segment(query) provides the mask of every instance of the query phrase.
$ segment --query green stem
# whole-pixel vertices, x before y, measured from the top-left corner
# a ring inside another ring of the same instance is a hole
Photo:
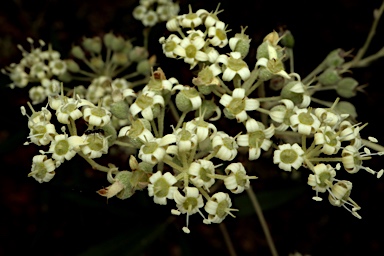
[[[232,242],[227,229],[225,224],[223,222],[219,224],[219,226],[220,230],[224,238],[225,243],[227,246],[228,251],[230,255],[231,256],[237,256],[237,255]]]
[[[103,166],[97,163],[92,159],[88,157],[81,152],[77,152],[80,156],[86,160],[92,167],[93,169],[98,170],[103,172],[107,172],[111,169],[110,168]]]
[[[251,186],[250,188],[246,189],[248,195],[251,201],[259,220],[263,230],[269,247],[272,255],[274,256],[278,256],[278,254],[271,235],[267,224],[263,214],[262,210],[255,193],[254,192]]]
[[[183,112],[179,120],[178,121],[176,128],[175,126],[175,130],[176,130],[181,127],[182,123],[183,123],[187,113],[189,112]]]
[[[362,139],[363,145],[364,145],[370,148],[379,152],[384,152],[384,146],[377,144],[365,139]]]
[[[372,26],[365,42],[362,48],[360,48],[355,57],[352,61],[349,62],[344,64],[343,67],[346,70],[350,68],[355,66],[362,58],[366,52],[376,32],[377,27],[380,19],[384,10],[384,0],[383,2],[380,7],[380,8],[374,11],[374,18]]]
[[[260,69],[257,68],[253,69],[251,73],[249,78],[243,83],[242,88],[246,89],[244,90],[246,91],[250,90],[249,89],[256,80],[258,76],[259,72],[259,70]]]

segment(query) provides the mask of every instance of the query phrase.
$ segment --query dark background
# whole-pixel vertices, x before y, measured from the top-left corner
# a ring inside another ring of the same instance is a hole
[[[201,218],[194,215],[190,220],[191,235],[182,234],[181,228],[185,222],[184,215],[175,219],[169,218],[173,205],[164,206],[154,205],[152,199],[147,197],[146,192],[138,193],[132,198],[122,201],[114,198],[107,201],[94,192],[108,185],[104,175],[91,170],[82,159],[76,158],[63,164],[52,181],[42,185],[27,177],[33,156],[39,152],[35,146],[22,146],[28,133],[25,117],[21,116],[19,108],[27,102],[28,92],[24,89],[11,90],[5,86],[10,81],[2,74],[0,92],[1,111],[0,134],[1,171],[0,180],[1,205],[0,240],[0,255],[14,255],[23,253],[46,255],[192,255],[228,254],[217,224],[208,226],[201,223]],[[250,182],[258,194],[278,250],[282,256],[297,250],[302,253],[314,255],[384,255],[383,214],[382,199],[384,182],[363,171],[353,175],[338,174],[338,178],[350,179],[353,183],[352,198],[361,205],[363,220],[358,220],[342,208],[333,207],[325,200],[319,203],[312,200],[313,192],[306,184],[307,170],[300,170],[305,174],[298,181],[285,177],[270,162],[261,162],[250,169],[250,174],[259,176],[258,180]],[[360,1],[337,0],[313,1],[309,4],[304,4],[300,1],[271,1],[261,0],[250,3],[243,0],[231,1],[221,1],[224,12],[219,15],[220,19],[228,24],[232,34],[240,31],[240,26],[247,26],[254,50],[262,41],[263,37],[274,29],[284,26],[291,30],[295,38],[295,71],[303,77],[316,67],[331,50],[339,47],[348,50],[362,46],[371,26],[373,9],[380,7],[381,1]],[[96,36],[111,31],[131,38],[139,34],[142,28],[141,23],[131,18],[131,12],[138,1],[69,0],[65,1],[30,0],[7,0],[0,3],[0,67],[20,61],[21,55],[16,46],[21,44],[28,48],[25,38],[43,39],[66,56],[73,44],[80,42],[83,36]],[[368,69],[353,71],[353,76],[362,84],[369,84],[365,94],[360,94],[351,100],[358,108],[358,121],[371,123],[362,131],[364,137],[373,136],[384,142],[381,120],[384,112],[383,97],[383,72],[384,60],[379,60]],[[269,255],[268,248],[256,216],[252,212],[243,197],[235,197],[235,206],[241,209],[235,220],[229,217],[225,221],[238,255]],[[167,35],[163,23],[153,27],[150,44],[150,53],[158,55],[158,62],[168,77],[174,76],[184,83],[190,83],[189,66],[161,57],[161,47],[156,42],[160,36]],[[215,9],[218,1],[192,1],[180,0],[181,13],[186,13],[190,3],[194,11],[203,7],[209,11]],[[384,45],[384,26],[382,21],[377,30],[377,34],[368,53],[374,53]],[[374,158],[369,165],[378,171],[383,164],[382,158]],[[248,62],[253,67],[255,51],[250,51]],[[337,95],[322,95],[333,98]]]

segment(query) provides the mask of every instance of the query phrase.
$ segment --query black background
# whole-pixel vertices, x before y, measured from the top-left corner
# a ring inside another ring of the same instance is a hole
[[[108,184],[104,174],[95,173],[79,157],[63,164],[52,181],[46,184],[39,184],[33,179],[27,177],[33,156],[38,153],[36,146],[22,146],[28,133],[25,117],[21,116],[19,108],[27,102],[27,90],[18,89],[12,90],[3,85],[10,83],[6,76],[1,76],[0,100],[1,104],[0,141],[1,162],[0,187],[1,200],[0,255],[16,255],[22,252],[44,255],[117,255],[191,255],[228,254],[218,225],[202,225],[199,217],[192,216],[190,226],[192,233],[186,236],[181,230],[185,220],[183,216],[169,220],[171,206],[154,205],[144,191],[125,201],[112,198],[108,203],[94,192]],[[306,175],[297,181],[282,177],[280,171],[269,163],[262,163],[250,171],[260,179],[250,182],[259,195],[266,191],[296,187],[304,187],[303,192],[284,204],[266,209],[265,214],[280,255],[285,255],[296,250],[304,254],[319,255],[384,255],[383,214],[382,199],[384,183],[362,170],[353,176],[341,174],[340,178],[350,179],[354,185],[351,197],[362,206],[362,220],[358,220],[343,209],[331,206],[325,199],[321,204],[312,200],[313,192],[306,184]],[[338,48],[349,50],[362,46],[372,23],[373,9],[380,7],[381,1],[356,1],[341,0],[307,1],[307,5],[300,1],[228,1],[221,1],[224,12],[219,15],[220,19],[228,24],[232,34],[240,32],[240,26],[248,26],[247,32],[252,39],[252,46],[254,50],[266,34],[284,25],[291,30],[295,38],[295,71],[303,77],[315,68],[331,50]],[[7,0],[0,3],[0,63],[2,67],[20,60],[21,55],[15,45],[22,44],[27,48],[26,37],[48,41],[66,57],[73,43],[80,43],[82,36],[96,36],[111,31],[126,37],[140,36],[141,24],[130,16],[137,1],[68,0],[64,1],[35,0]],[[365,94],[360,94],[351,100],[357,107],[359,121],[370,123],[362,132],[363,136],[374,136],[383,142],[382,122],[383,116],[383,60],[378,60],[369,69],[353,70],[353,76],[362,84],[369,84]],[[236,219],[226,218],[226,224],[238,255],[270,255],[256,215],[241,215]],[[190,83],[191,76],[186,65],[162,57],[161,48],[157,41],[160,36],[167,35],[164,24],[159,24],[152,29],[149,53],[158,55],[158,61],[168,77],[174,76],[184,83]],[[187,13],[189,3],[194,10],[204,8],[210,11],[215,9],[218,1],[192,1],[180,0],[181,13]],[[379,50],[384,44],[384,26],[382,21],[368,54]],[[383,163],[383,159],[375,158],[369,163],[372,168],[379,170]],[[253,49],[246,60],[253,66],[255,62],[255,53]],[[163,231],[158,225],[171,221]],[[322,95],[333,98],[337,95]]]

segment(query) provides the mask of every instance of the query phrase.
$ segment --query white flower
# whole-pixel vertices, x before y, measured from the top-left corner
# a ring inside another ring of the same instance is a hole
[[[179,45],[177,45],[173,52],[177,55],[184,58],[184,62],[190,64],[190,69],[194,68],[196,64],[200,61],[206,61],[208,60],[208,56],[205,52],[201,51],[201,50],[205,44],[205,40],[200,36],[196,36],[192,39],[188,37],[183,38]]]
[[[278,147],[279,149],[274,151],[274,153],[273,160],[274,164],[278,164],[280,169],[287,171],[291,171],[292,167],[297,170],[301,165],[303,162],[303,158],[304,152],[300,146],[296,143],[292,145],[288,144],[279,145]]]
[[[55,164],[53,160],[52,159],[48,159],[45,155],[37,155],[33,157],[31,172],[28,175],[29,178],[31,176],[40,183],[49,181],[54,177],[55,173]]]
[[[253,177],[248,176],[244,167],[241,163],[232,163],[226,167],[225,172],[225,173],[229,176],[224,179],[224,183],[227,189],[236,194],[241,193],[245,190],[243,189],[248,189],[250,185],[250,178],[254,179],[258,177],[252,176]]]
[[[58,76],[65,73],[67,69],[66,63],[62,60],[58,59],[54,59],[49,62],[49,66],[51,70],[52,74]]]
[[[235,139],[224,132],[218,131],[212,140],[212,148],[217,152],[215,157],[219,158],[219,159],[227,161],[231,161],[235,158],[237,154],[237,150],[238,146]]]
[[[153,196],[154,198],[154,202],[158,204],[165,205],[167,204],[167,198],[169,199],[173,199],[174,197],[174,193],[177,189],[177,187],[175,186],[171,186],[173,185],[177,182],[176,178],[170,173],[168,172],[163,175],[160,170],[159,172],[154,173],[149,179],[150,184],[148,184],[148,192],[149,196]]]
[[[332,166],[323,164],[324,163],[321,163],[314,166],[313,170],[314,174],[309,175],[307,184],[313,187],[311,188],[316,191],[316,196],[312,198],[317,201],[321,201],[322,200],[318,195],[319,192],[323,193],[327,191],[333,184],[334,177],[336,176],[336,172]]]
[[[76,120],[83,116],[82,112],[78,109],[83,106],[92,106],[94,105],[90,102],[86,100],[76,100],[72,98],[66,98],[66,99],[60,106],[56,111],[56,115],[59,122],[63,124],[68,124],[70,123],[70,119],[75,120]]]
[[[329,126],[323,126],[318,129],[318,130],[314,135],[314,141],[316,145],[322,145],[321,152],[328,155],[336,154],[340,148],[341,146],[341,142],[337,132],[336,132]]]
[[[142,142],[151,141],[154,137],[152,133],[151,132],[151,127],[149,122],[145,119],[137,119],[129,126],[122,127],[119,132],[118,137],[128,136],[131,140],[140,140],[140,147]]]
[[[151,27],[155,25],[158,21],[158,16],[156,12],[152,10],[150,10],[146,13],[145,13],[144,17],[141,19],[144,26]]]
[[[255,99],[248,99],[245,95],[245,89],[241,88],[235,88],[231,96],[224,94],[221,98],[219,102],[224,106],[225,106],[224,113],[230,119],[235,117],[238,123],[245,121],[248,117],[246,111],[250,111],[255,110],[259,107],[260,103]]]
[[[218,46],[221,48],[225,47],[228,43],[228,40],[225,29],[225,23],[221,21],[217,21],[214,26],[209,27],[208,32],[208,36],[213,38],[209,40],[212,45],[214,46]]]
[[[197,135],[184,127],[185,128],[179,128],[178,130],[174,131],[175,136],[176,134],[177,139],[176,143],[178,147],[178,151],[181,152],[185,152],[190,151],[194,148],[197,147]]]
[[[222,79],[225,81],[230,81],[234,78],[236,74],[240,76],[243,81],[249,78],[250,74],[250,71],[246,62],[242,60],[241,55],[241,53],[237,52],[232,52],[231,51],[230,56],[224,55],[220,55],[217,60],[217,62],[222,63],[225,65],[225,69],[223,73]]]
[[[160,95],[154,93],[156,92],[150,91],[146,91],[138,97],[135,101],[130,107],[130,111],[133,116],[135,116],[139,113],[146,119],[150,121],[151,121],[157,116],[154,116],[154,111],[158,112],[160,106],[164,107],[164,98]]]
[[[188,173],[190,176],[190,178],[194,185],[198,187],[202,187],[209,192],[209,188],[215,183],[215,179],[210,176],[215,174],[215,168],[212,162],[206,160],[200,159],[195,162],[191,163],[189,169],[188,168]]]
[[[47,96],[45,90],[43,86],[33,86],[29,91],[29,97],[32,101],[32,104],[38,104],[44,102]]]
[[[34,143],[39,146],[42,145],[48,145],[54,138],[56,134],[55,126],[52,124],[48,122],[42,121],[43,122],[33,123],[33,126],[30,127],[30,132],[28,138],[32,141],[30,142]]]
[[[52,79],[50,80],[46,78],[44,78],[41,82],[42,85],[45,89],[45,94],[49,96],[52,96],[59,95],[61,86],[60,87],[60,83],[58,80]]]
[[[193,13],[191,7],[189,9],[189,13],[181,16],[180,21],[180,25],[185,28],[193,28],[193,29],[202,24],[202,19],[195,13]]]
[[[232,217],[236,217],[230,212],[233,211],[238,211],[235,209],[231,209],[232,203],[228,193],[219,192],[215,194],[211,197],[211,198],[206,204],[204,208],[207,213],[209,214],[208,217],[208,221],[211,223],[221,223],[229,213]]]
[[[290,118],[291,128],[295,131],[297,130],[299,134],[308,135],[314,133],[318,130],[320,126],[320,122],[316,116],[312,114],[310,110],[308,109],[296,109],[295,114],[293,114]]]
[[[141,147],[138,155],[140,159],[144,161],[145,162],[152,164],[156,164],[163,159],[166,153],[166,150],[168,146],[169,145],[176,142],[176,136],[172,134],[168,134],[162,138],[154,138],[144,143]]]
[[[359,151],[356,147],[352,145],[347,145],[343,150],[341,156],[342,154],[342,162],[345,170],[349,173],[354,174],[352,173],[356,173],[361,169],[363,169],[372,174],[377,175],[377,178],[380,178],[383,172],[381,171],[377,172],[368,167],[363,166],[363,160],[367,160],[371,158],[372,155],[380,155],[383,153],[371,153],[369,149],[365,147],[364,149],[364,153],[360,152]]]
[[[104,126],[109,123],[112,115],[110,111],[105,108],[101,107],[96,107],[86,106],[83,111],[84,113],[84,120],[90,125],[100,127]]]
[[[182,41],[177,35],[173,34],[171,34],[166,40],[163,36],[159,41],[162,45],[163,52],[167,58],[176,58],[177,56],[175,52],[175,51],[177,47],[181,42]],[[182,48],[179,48],[179,53],[181,56],[185,56],[185,49],[183,52]]]
[[[144,18],[147,11],[147,7],[143,5],[138,5],[140,6],[136,6],[132,13],[134,18],[138,20],[142,20]]]
[[[333,185],[330,193],[328,198],[330,203],[335,206],[339,206],[338,207],[342,206],[356,217],[360,219],[361,219],[361,217],[357,212],[357,210],[361,209],[360,206],[355,203],[350,197],[351,192],[352,188],[352,183],[346,180],[343,180],[339,181]],[[352,210],[347,207],[346,205],[352,206]]]
[[[85,144],[81,148],[82,152],[87,156],[92,159],[94,158],[98,158],[102,156],[102,154],[107,154],[108,152],[108,139],[103,135],[99,133],[93,133],[91,134],[83,134],[82,138]]]
[[[208,136],[212,136],[212,137],[216,134],[217,130],[217,128],[211,123],[204,121],[204,118],[200,117],[198,117],[193,120],[186,123],[186,129],[193,131],[197,135],[198,141],[199,142],[201,142],[208,138]]]
[[[269,149],[272,144],[272,140],[269,140],[274,134],[275,129],[273,125],[266,129],[262,123],[257,121],[253,119],[248,119],[246,123],[247,134],[239,135],[237,139],[238,146],[249,146],[249,160],[254,160],[260,158],[261,148],[265,151]]]
[[[70,136],[69,138],[67,134],[58,134],[60,135],[56,135],[54,139],[51,143],[48,153],[52,153],[52,158],[60,163],[63,163],[65,159],[68,160],[72,159],[75,155],[77,150],[79,150],[79,146],[84,145],[84,142],[82,138],[78,136]]]
[[[189,228],[188,230],[189,222],[189,216],[197,212],[198,212],[204,217],[202,213],[200,212],[199,208],[203,207],[204,205],[203,198],[202,200],[202,195],[200,194],[198,189],[194,187],[187,187],[183,190],[185,190],[185,196],[182,196],[180,192],[177,190],[175,190],[174,195],[174,199],[176,203],[178,210],[179,211],[184,214],[185,213],[187,214],[186,221],[186,226],[183,228],[184,232],[189,233]]]

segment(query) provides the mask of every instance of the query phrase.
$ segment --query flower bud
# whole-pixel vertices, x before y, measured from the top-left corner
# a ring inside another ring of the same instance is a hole
[[[104,62],[100,56],[99,57],[95,57],[91,58],[90,62],[91,66],[97,69],[102,69],[104,66]]]
[[[103,131],[104,129],[104,136],[109,137],[108,139],[109,145],[110,147],[117,138],[117,132],[115,127],[113,123],[111,122],[110,122],[102,127]]]
[[[186,89],[179,92],[176,96],[176,105],[179,110],[183,112],[187,112],[198,109],[201,105],[201,99],[196,89],[192,88],[190,89]]]
[[[134,62],[138,62],[140,61],[148,58],[148,51],[143,47],[135,46],[129,53],[129,59]]]
[[[337,84],[342,78],[336,70],[335,68],[331,67],[327,69],[320,75],[319,75],[318,79],[320,83],[326,86],[333,85]]]
[[[126,101],[124,100],[120,100],[122,101],[115,102],[110,105],[110,110],[113,115],[119,119],[128,119],[129,115],[129,107]]]
[[[288,30],[286,31],[285,31],[284,35],[281,39],[281,41],[280,41],[282,45],[288,48],[293,48],[294,46],[295,41],[293,36],[291,32]]]
[[[340,49],[336,49],[329,53],[325,60],[325,64],[329,67],[338,67],[345,62],[344,57],[344,52],[343,50],[339,48]]]
[[[355,90],[358,85],[358,82],[354,79],[350,77],[346,77],[339,81],[337,84],[336,92],[341,96],[346,98],[350,98],[356,96],[356,90]]]
[[[76,73],[80,71],[80,67],[79,66],[75,61],[71,59],[66,59],[68,60],[65,60],[67,67],[68,70],[73,73]]]
[[[80,46],[74,46],[73,48],[72,46],[71,52],[75,58],[81,59],[85,59],[85,55],[84,52]]]
[[[242,29],[241,33],[239,33],[235,34],[235,36],[229,40],[229,44],[232,51],[239,52],[240,52],[242,60],[247,54],[248,54],[250,46],[251,39],[249,39],[249,36],[245,34],[244,33],[246,29],[247,28],[242,28]]]
[[[145,59],[143,60],[142,60],[138,63],[136,68],[137,72],[145,76],[149,75],[151,70],[151,65],[148,60],[149,59]]]
[[[285,85],[281,91],[281,98],[290,100],[296,105],[300,104],[303,100],[304,88],[301,82],[297,81],[291,81]]]
[[[102,46],[101,41],[102,40],[98,37],[93,37],[95,38],[84,38],[82,44],[84,48],[85,49],[90,52],[99,54],[101,51]]]

